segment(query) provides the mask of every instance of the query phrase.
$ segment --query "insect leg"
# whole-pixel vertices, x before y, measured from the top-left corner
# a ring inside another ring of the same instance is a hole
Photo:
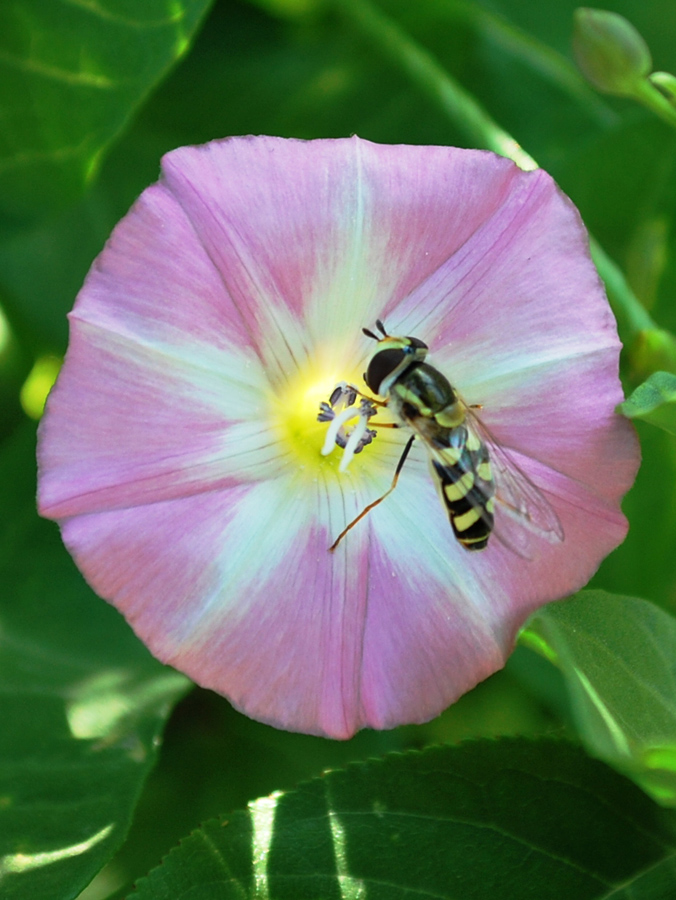
[[[416,436],[414,433],[408,440],[405,446],[396,468],[390,488],[380,497],[366,506],[358,516],[348,524],[329,548],[329,552],[334,552],[346,534],[374,508],[378,505],[392,493],[397,484],[400,473],[407,458]]]

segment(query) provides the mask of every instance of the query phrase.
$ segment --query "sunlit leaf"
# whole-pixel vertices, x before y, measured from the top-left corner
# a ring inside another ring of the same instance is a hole
[[[389,756],[329,772],[291,792],[280,792],[250,803],[248,809],[207,823],[181,842],[155,871],[140,882],[132,900],[232,900],[321,898],[325,900],[433,900],[510,900],[534,896],[541,900],[586,900],[615,897],[615,889],[628,887],[649,867],[658,866],[674,855],[673,812],[661,809],[628,781],[565,742],[502,739]],[[671,878],[670,893],[651,893],[652,900],[672,898],[676,883]]]
[[[53,204],[76,197],[97,167],[104,149],[129,119],[134,110],[176,59],[184,53],[210,0],[2,0],[0,14],[0,213],[21,217],[44,213]]]
[[[597,591],[584,591],[571,599],[546,606],[532,617],[522,635],[523,642],[547,656],[564,674],[578,731],[589,752],[625,772],[662,804],[676,806],[676,619],[645,600]]]
[[[171,707],[190,685],[183,676],[158,664],[132,634],[119,615],[87,588],[60,542],[56,528],[36,518],[32,467],[27,466],[34,443],[33,429],[25,429],[0,456],[0,478],[3,518],[0,528],[0,722],[0,896],[5,900],[53,900],[76,896],[124,840],[141,786],[156,756],[164,723]]]
[[[676,434],[676,375],[668,372],[656,372],[649,377],[647,381],[637,387],[628,399],[618,407],[618,411],[629,418],[639,418],[658,426],[672,434]]]

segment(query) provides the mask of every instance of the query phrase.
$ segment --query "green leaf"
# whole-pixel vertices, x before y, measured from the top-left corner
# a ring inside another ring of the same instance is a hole
[[[649,78],[650,82],[658,88],[665,97],[673,103],[676,102],[676,78],[672,73],[659,71],[650,74]]]
[[[0,133],[0,213],[21,218],[42,214],[48,207],[76,198],[96,170],[104,150],[125,125],[136,108],[171,66],[186,50],[210,0],[4,0],[0,7],[0,116],[4,125]]]
[[[645,600],[597,591],[584,591],[571,599],[547,605],[531,618],[521,637],[522,641],[554,662],[564,673],[578,732],[589,752],[624,772],[662,804],[676,806],[676,619]]]
[[[46,220],[35,223],[31,228],[9,230],[7,237],[0,240],[0,279],[6,294],[4,301],[7,314],[31,339],[32,348],[37,352],[65,352],[68,332],[66,315],[73,305],[76,295],[93,260],[102,248],[115,222],[102,202],[100,186],[98,185],[78,202]]]
[[[655,372],[645,382],[637,387],[628,399],[617,407],[617,411],[629,418],[639,418],[658,426],[672,434],[676,434],[676,375],[668,372]]]
[[[156,662],[134,636],[117,613],[88,589],[62,546],[55,526],[38,519],[34,509],[33,473],[24,463],[34,444],[34,430],[21,431],[0,457],[3,521],[0,536],[0,576],[3,590],[0,602],[0,893],[4,900],[75,898],[123,841],[142,785],[155,758],[164,724],[171,707],[190,685],[186,678]]]
[[[253,4],[260,7],[271,14],[279,17],[292,19],[308,15],[314,13],[321,8],[325,0],[247,0]]]
[[[629,883],[620,887],[609,895],[609,900],[669,900],[673,897],[676,883],[676,854],[673,853],[634,879]]]
[[[249,804],[247,809],[208,823],[181,842],[147,878],[140,880],[133,900],[241,900],[264,897],[270,900],[317,898],[324,900],[409,900],[427,898],[438,900],[510,900],[532,896],[542,900],[611,898],[616,888],[628,886],[648,868],[669,859],[674,853],[674,813],[659,808],[629,782],[569,743],[548,740],[532,743],[522,739],[501,739],[392,755],[329,772],[289,793],[277,793]],[[652,899],[673,897],[674,879],[669,878],[671,893],[654,894]]]

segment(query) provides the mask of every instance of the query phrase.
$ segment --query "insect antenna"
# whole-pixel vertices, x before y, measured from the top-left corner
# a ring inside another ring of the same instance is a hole
[[[346,534],[374,508],[389,496],[394,490],[397,484],[400,473],[407,458],[416,436],[414,433],[408,440],[405,446],[396,468],[390,488],[380,497],[366,506],[359,515],[348,524],[329,548],[329,552],[334,552]]]
[[[381,333],[384,338],[389,336],[381,319],[376,319],[376,325],[378,329]],[[368,337],[378,341],[382,340],[373,332],[367,328],[362,328],[362,332]]]

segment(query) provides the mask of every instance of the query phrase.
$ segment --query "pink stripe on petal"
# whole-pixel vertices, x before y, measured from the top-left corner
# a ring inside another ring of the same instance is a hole
[[[633,483],[638,461],[638,447],[633,425],[613,411],[624,398],[617,375],[617,351],[603,350],[578,358],[560,360],[475,386],[466,401],[484,403],[479,415],[494,437],[505,447],[524,455],[527,460],[534,460],[589,486],[590,490],[620,499]],[[530,468],[526,460],[521,467]]]
[[[90,583],[100,594],[114,602],[157,657],[180,668],[203,685],[221,691],[249,714],[282,727],[344,738],[361,726],[358,704],[366,567],[354,564],[355,550],[366,537],[355,538],[348,558],[329,554],[330,532],[317,517],[343,519],[342,501],[308,497],[288,478],[265,485],[254,485],[137,508],[76,517],[63,523],[63,538]],[[350,496],[346,502],[351,511],[362,500]]]
[[[300,533],[279,571],[268,579],[256,579],[247,585],[248,613],[231,623],[225,618],[213,620],[204,644],[209,647],[207,660],[202,649],[187,647],[180,658],[181,669],[198,672],[197,680],[226,694],[241,711],[281,728],[345,739],[366,724],[359,715],[359,684],[361,665],[366,567],[355,564],[354,546],[345,565],[333,558],[326,564],[330,534],[323,528],[314,527]],[[222,665],[222,659],[228,660],[227,672]],[[363,535],[354,539],[361,544]]]
[[[564,531],[565,539],[562,543],[541,542],[541,549],[537,556],[522,565],[515,565],[510,551],[496,542],[491,547],[492,556],[486,555],[500,577],[504,590],[496,599],[496,615],[500,616],[511,608],[515,598],[520,598],[523,612],[529,614],[545,603],[566,597],[583,587],[595,573],[604,557],[618,546],[626,537],[628,522],[618,507],[617,497],[622,487],[621,482],[613,491],[609,490],[610,479],[595,492],[593,487],[586,487],[543,467],[537,468],[530,464],[530,473],[535,483],[542,488],[557,513]]]
[[[457,542],[428,472],[413,475],[404,469],[396,492],[372,514],[370,555],[368,612],[364,640],[364,663],[362,675],[362,702],[364,719],[375,728],[390,728],[402,722],[424,722],[435,716],[458,697],[502,666],[511,647],[508,629],[493,614],[473,571],[471,557]]]
[[[436,366],[449,367],[460,386],[530,367],[540,362],[577,355],[606,347],[618,348],[616,328],[599,279],[588,252],[588,239],[576,210],[545,172],[519,172],[502,204],[461,249],[410,295],[393,313],[411,332],[429,342]]]
[[[376,145],[359,139],[303,142],[264,137],[227,139],[200,147],[180,148],[163,158],[164,180],[183,206],[207,252],[218,268],[257,349],[282,378],[287,365],[301,363],[316,341],[325,342],[327,335],[354,335],[347,344],[355,354],[361,325],[370,325],[422,281],[465,242],[502,201],[517,170],[508,160],[479,151],[459,151],[454,148]]]
[[[531,560],[517,556],[493,535],[485,552],[471,554],[458,544],[434,490],[417,479],[404,480],[387,502],[390,508],[373,511],[370,562],[370,586],[364,645],[362,687],[363,716],[372,727],[387,728],[405,722],[425,722],[505,663],[517,633],[530,613],[544,603],[573,593],[589,580],[604,557],[625,537],[627,524],[615,501],[596,496],[590,489],[541,468],[537,479],[558,514],[565,532],[565,542],[532,541],[536,552]],[[505,528],[519,527],[510,520]]]
[[[116,227],[102,252],[93,265],[76,302],[72,316],[129,336],[133,339],[171,347],[188,347],[195,351],[197,346],[228,348],[246,343],[247,331],[227,292],[221,275],[213,264],[180,206],[165,186],[160,183],[146,189],[127,215]]]
[[[75,320],[72,328],[68,355],[58,381],[49,399],[47,413],[41,424],[38,456],[40,467],[39,504],[42,515],[61,517],[157,501],[210,490],[275,473],[285,450],[259,418],[265,396],[256,386],[258,363],[233,365],[232,355],[216,354],[213,371],[205,370],[192,360],[170,355],[152,345],[145,345]],[[249,385],[234,381],[234,377],[249,377]],[[247,418],[233,421],[233,415]]]
[[[253,489],[251,485],[240,485],[231,489],[135,507],[73,517],[62,522],[63,539],[86,579],[99,594],[114,603],[125,615],[137,632],[163,660],[170,661],[178,646],[189,639],[205,608],[218,596],[222,586],[219,556],[223,549],[222,537],[236,515],[239,502]],[[145,633],[154,626],[156,633],[154,637]],[[152,620],[157,615],[162,627]],[[154,650],[160,644],[163,652]]]
[[[512,185],[519,171],[511,161],[484,151],[459,149],[451,147],[427,147],[378,145],[362,141],[360,145],[368,217],[371,273],[365,272],[367,278],[377,272],[381,280],[379,298],[372,311],[388,323],[407,303],[406,299],[439,270],[493,217],[513,191]]]
[[[321,292],[311,293],[312,302],[308,308],[309,325],[320,333],[328,327],[337,332],[353,329],[356,323],[373,327],[376,318],[384,318],[387,325],[390,312],[459,249],[483,223],[493,215],[508,194],[516,169],[508,160],[480,151],[470,151],[447,147],[388,146],[353,139],[358,190],[352,204],[339,211],[347,234],[352,236],[343,253],[345,260],[327,273],[326,285]]]

